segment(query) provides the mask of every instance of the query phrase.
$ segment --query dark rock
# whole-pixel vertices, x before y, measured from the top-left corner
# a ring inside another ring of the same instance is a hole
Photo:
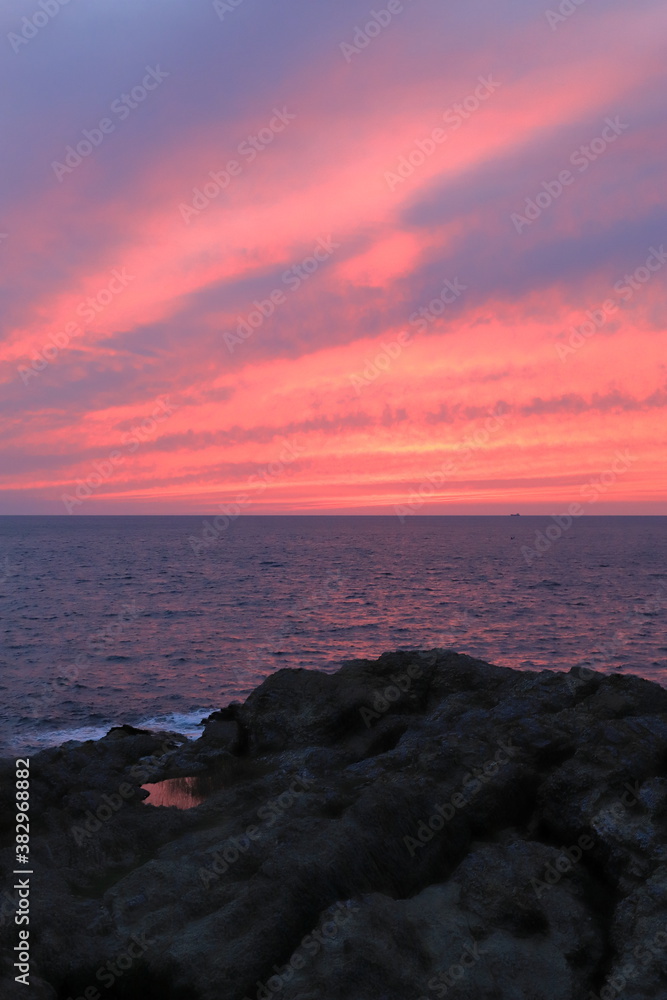
[[[103,740],[47,750],[31,759],[31,947],[34,996],[48,1000],[83,996],[88,987],[99,987],[101,996],[169,1000],[324,1000],[413,1000],[457,997],[463,1000],[586,1000],[592,993],[638,1000],[667,999],[667,691],[640,678],[589,672],[514,672],[444,650],[386,653],[376,661],[350,660],[335,674],[282,670],[270,676],[246,701],[211,713],[199,739],[116,726]],[[186,810],[145,805],[141,784],[186,777],[199,805]],[[9,888],[14,864],[10,762],[0,762],[3,826],[0,859]],[[0,910],[1,955],[10,957],[17,937],[10,891]],[[2,957],[0,995],[15,996],[11,959]]]
[[[117,727],[112,727],[105,738],[119,738],[125,736],[150,735],[150,730],[140,729],[125,724]]]
[[[240,749],[242,736],[239,724],[235,720],[224,721],[215,720],[207,722],[203,733],[199,740],[204,744],[225,749],[232,754]]]

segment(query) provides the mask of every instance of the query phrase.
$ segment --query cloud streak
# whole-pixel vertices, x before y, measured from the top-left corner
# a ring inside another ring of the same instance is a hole
[[[667,375],[661,343],[667,311],[662,272],[625,297],[613,287],[667,241],[664,194],[664,4],[587,6],[555,26],[533,3],[483,0],[475,8],[447,10],[434,0],[405,0],[371,29],[366,5],[348,0],[324,10],[299,0],[280,10],[247,0],[228,10],[165,4],[158,19],[149,3],[64,7],[33,31],[24,4],[9,0],[0,15],[7,50],[2,73],[11,136],[0,206],[2,302],[0,326],[0,512],[62,512],[59,493],[105,455],[161,395],[174,400],[174,414],[87,499],[85,512],[199,512],[232,495],[248,470],[271,461],[278,441],[298,435],[305,452],[256,511],[385,511],[430,469],[454,455],[467,434],[501,403],[509,417],[467,473],[421,511],[544,509],[625,446],[638,456],[610,501],[629,511],[654,511],[665,485],[658,428],[667,400]],[[556,351],[606,298],[619,307],[564,365]],[[350,379],[396,342],[403,346],[385,370],[356,390]],[[310,264],[323,240],[336,248]]]

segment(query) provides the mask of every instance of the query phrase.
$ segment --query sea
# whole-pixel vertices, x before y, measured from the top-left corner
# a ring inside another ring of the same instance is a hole
[[[567,670],[578,665],[611,672],[633,673],[667,685],[667,517],[582,516],[571,521],[545,516],[243,516],[70,516],[0,516],[0,753],[26,754],[71,740],[99,738],[114,725],[127,724],[197,735],[204,716],[234,700],[241,701],[274,670],[302,667],[334,672],[346,659],[378,657],[383,651],[446,648],[516,669]]]

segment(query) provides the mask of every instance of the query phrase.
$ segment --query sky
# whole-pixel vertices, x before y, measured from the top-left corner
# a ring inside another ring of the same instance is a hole
[[[0,100],[4,117],[0,201],[0,514],[12,514],[434,514],[552,513],[665,514],[667,204],[664,199],[667,6],[662,2],[487,0],[445,5],[439,0],[339,0],[335,3],[257,0],[5,0],[0,11]]]

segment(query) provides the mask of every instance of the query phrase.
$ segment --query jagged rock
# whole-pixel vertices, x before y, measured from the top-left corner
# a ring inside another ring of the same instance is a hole
[[[220,721],[214,720],[207,723],[201,738],[201,741],[206,743],[213,747],[224,749],[231,753],[237,753],[241,746],[241,730],[237,722],[233,721]]]
[[[334,674],[285,669],[270,676],[246,701],[211,714],[199,740],[117,726],[102,740],[47,750],[31,759],[31,859],[35,871],[30,926],[33,982],[46,1000],[81,997],[91,987],[105,997],[175,1000],[324,1000],[416,1000],[451,995],[467,1000],[587,1000],[591,993],[634,1000],[667,998],[667,690],[636,677],[587,673],[515,672],[445,650],[386,653],[376,661],[352,660]],[[187,777],[201,804],[187,810],[146,805],[141,784]],[[6,887],[13,885],[11,762],[1,762],[3,830],[0,855]],[[16,935],[10,887],[0,910],[2,956],[11,955]],[[14,996],[11,962],[3,957],[1,995]]]

